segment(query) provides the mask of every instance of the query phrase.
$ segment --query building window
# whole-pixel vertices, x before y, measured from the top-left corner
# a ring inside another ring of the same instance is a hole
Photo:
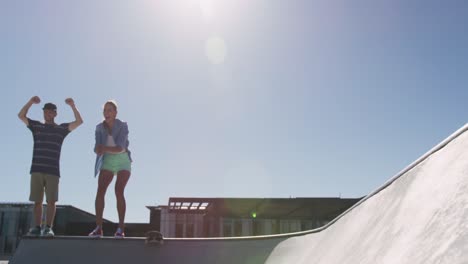
[[[289,229],[290,232],[296,232],[300,231],[301,226],[300,225],[300,221],[298,220],[290,220],[289,223],[290,226]]]
[[[189,223],[187,224],[186,225],[186,236],[184,237],[194,237],[194,224],[190,223]]]
[[[310,230],[314,229],[313,221],[309,220],[302,220],[301,223],[301,231]]]
[[[234,225],[234,236],[242,236],[242,220],[235,220]]]
[[[263,221],[256,219],[254,219],[253,222],[253,234],[254,236],[263,235],[264,225]]]
[[[5,217],[5,213],[3,212],[1,212],[0,217],[0,236],[4,236],[3,235],[5,231],[4,230],[5,220],[4,222]]]
[[[224,237],[228,237],[232,236],[232,220],[224,220],[223,227],[223,235]]]
[[[271,222],[271,234],[276,234],[280,233],[280,227],[278,223],[278,220],[274,219],[272,219]]]
[[[287,220],[280,220],[280,233],[289,233],[290,231],[289,221]]]
[[[175,237],[179,237],[179,238],[183,237],[183,224],[179,223],[176,223]]]

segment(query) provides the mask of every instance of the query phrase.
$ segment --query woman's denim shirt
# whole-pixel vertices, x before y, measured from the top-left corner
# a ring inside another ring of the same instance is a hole
[[[112,129],[112,136],[114,140],[116,145],[123,148],[128,154],[131,161],[132,161],[129,148],[128,150],[129,143],[128,136],[129,132],[127,123],[122,121],[118,119],[115,119]],[[103,121],[96,126],[95,135],[95,145],[94,150],[97,145],[105,145],[107,141],[108,131],[104,126]],[[95,172],[95,177],[97,176],[102,166],[103,160],[104,155],[96,155]]]

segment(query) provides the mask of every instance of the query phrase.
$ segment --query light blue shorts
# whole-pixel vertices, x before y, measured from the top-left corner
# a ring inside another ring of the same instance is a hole
[[[120,171],[126,170],[130,172],[131,172],[131,162],[129,158],[129,156],[127,152],[122,152],[124,153],[112,154],[105,154],[103,160],[103,164],[101,168],[101,170],[105,170],[110,171],[114,174],[116,174]]]

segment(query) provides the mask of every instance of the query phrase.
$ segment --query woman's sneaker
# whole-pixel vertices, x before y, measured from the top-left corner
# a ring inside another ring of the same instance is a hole
[[[97,226],[88,236],[90,237],[97,238],[101,238],[103,235],[103,231],[101,227]]]
[[[42,236],[47,237],[54,237],[55,234],[54,233],[51,227],[46,226],[43,230],[42,232]]]
[[[125,236],[125,234],[121,228],[118,228],[115,233],[114,236],[116,238],[124,238]]]
[[[27,236],[40,236],[41,234],[41,227],[39,226],[35,226],[37,227],[30,228],[27,234]]]

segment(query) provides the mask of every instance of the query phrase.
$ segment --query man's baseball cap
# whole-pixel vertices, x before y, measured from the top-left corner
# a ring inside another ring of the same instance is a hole
[[[52,103],[46,103],[43,108],[43,110],[52,110],[56,111],[57,109],[56,105]]]

